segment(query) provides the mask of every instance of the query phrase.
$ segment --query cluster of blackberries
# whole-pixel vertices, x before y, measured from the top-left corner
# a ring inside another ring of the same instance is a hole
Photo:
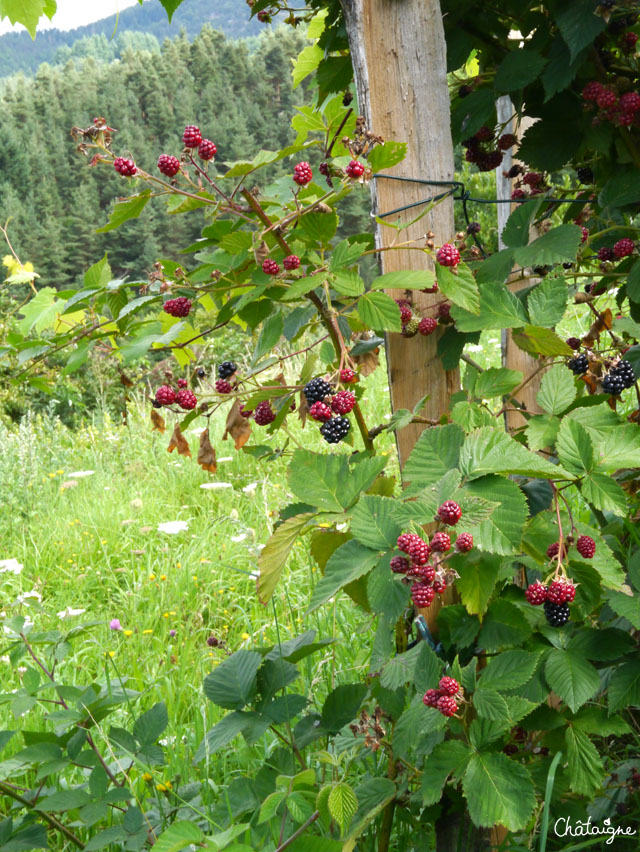
[[[625,389],[632,387],[636,382],[634,371],[630,362],[622,360],[616,366],[611,368],[609,372],[604,378],[602,384],[602,389],[604,393],[612,395],[618,395]]]
[[[188,389],[186,379],[179,379],[177,383],[179,387],[177,391],[167,385],[162,385],[157,389],[153,403],[154,408],[158,408],[176,403],[184,410],[191,410],[195,408],[197,404],[197,399],[193,391]]]
[[[423,697],[423,702],[425,706],[434,708],[440,711],[444,716],[451,717],[458,711],[458,701],[462,699],[462,690],[458,682],[453,677],[445,676],[440,679],[437,689],[430,689],[426,691]]]
[[[405,299],[395,299],[396,303],[399,307],[401,319],[403,337],[409,338],[413,337],[418,333],[424,336],[429,336],[438,328],[438,319],[431,317],[424,317],[420,319],[413,314],[410,303]],[[440,309],[438,312],[442,320],[447,318],[448,312],[441,314]],[[449,307],[445,302],[438,307],[442,308],[444,304]]]
[[[586,354],[582,353],[568,360],[567,365],[572,372],[576,375],[584,375],[588,370],[588,359]]]
[[[576,588],[572,581],[562,579],[553,581],[547,586],[537,581],[529,586],[525,592],[526,599],[534,606],[543,605],[544,610],[547,621],[552,627],[560,627],[569,621],[570,614],[569,605],[575,598]]]
[[[347,436],[351,428],[351,424],[345,415],[351,412],[356,403],[356,397],[352,392],[345,390],[336,392],[330,383],[324,379],[317,377],[308,382],[302,390],[308,404],[310,417],[321,423],[320,432],[326,442],[330,444],[337,444]],[[358,378],[353,370],[343,370],[340,375],[342,380],[351,383]],[[346,378],[342,379],[343,373]]]
[[[479,171],[490,171],[496,169],[502,162],[504,152],[516,144],[517,138],[512,134],[503,134],[496,141],[494,131],[484,125],[475,135],[463,141],[462,145],[466,150],[465,159],[478,167]]]
[[[539,172],[524,172],[520,166],[515,166],[511,171],[516,171],[512,176],[517,178],[516,185],[512,192],[511,198],[514,200],[521,200],[531,196],[535,196],[544,193],[549,188],[544,174]]]
[[[582,535],[576,540],[575,545],[578,552],[583,558],[590,559],[595,555],[596,549],[596,543],[590,536]],[[546,552],[548,558],[552,559],[558,556],[560,546],[559,540],[549,545]],[[563,542],[563,558],[566,557],[568,550],[568,543],[565,539]]]
[[[633,91],[624,92],[621,96],[615,88],[604,85],[598,81],[591,81],[585,85],[582,91],[583,107],[588,110],[595,110],[599,111],[593,122],[598,123],[604,120],[619,126],[629,127],[640,122],[640,94]],[[637,39],[632,37],[631,46],[634,51]]]

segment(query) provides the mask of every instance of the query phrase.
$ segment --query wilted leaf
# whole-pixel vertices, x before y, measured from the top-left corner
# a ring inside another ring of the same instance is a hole
[[[197,460],[198,464],[204,469],[216,474],[217,467],[216,456],[215,450],[210,441],[208,427],[201,433]]]
[[[355,354],[351,354],[351,359],[358,365],[361,376],[366,377],[373,373],[379,365],[379,349],[376,348],[372,350],[359,355]]]
[[[164,419],[155,408],[151,408],[151,413],[152,431],[158,430],[163,434],[166,430],[166,425]]]
[[[229,434],[235,440],[235,446],[236,450],[241,449],[247,442],[251,434],[251,427],[247,418],[243,417],[240,411],[239,403],[236,399],[228,413],[223,440],[226,440]]]
[[[298,416],[301,422],[303,427],[305,426],[308,413],[309,413],[309,406],[305,394],[301,392],[300,395],[300,400],[298,408]]]
[[[587,333],[583,338],[584,345],[590,346],[597,341],[602,331],[611,329],[613,320],[611,309],[607,308],[598,316]]]
[[[181,430],[179,424],[176,424],[169,444],[166,450],[170,453],[175,449],[177,449],[179,455],[183,455],[191,458],[191,452],[188,443]]]

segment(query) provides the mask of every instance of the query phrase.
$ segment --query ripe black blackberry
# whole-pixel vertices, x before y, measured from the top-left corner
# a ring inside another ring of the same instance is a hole
[[[568,361],[567,365],[572,372],[576,375],[582,375],[586,373],[588,369],[588,357],[583,353],[576,356]]]
[[[612,369],[605,377],[602,384],[602,389],[605,394],[620,395],[625,388],[625,381]]]
[[[323,401],[325,397],[332,393],[332,388],[330,384],[321,378],[318,377],[310,381],[304,386],[303,391],[309,405],[312,405],[314,402]]]
[[[234,374],[237,370],[237,363],[230,361],[226,361],[221,363],[218,367],[218,375],[220,379],[227,379]]]
[[[350,430],[351,423],[347,418],[341,417],[337,417],[328,421],[321,426],[320,431],[325,441],[330,444],[334,444],[338,443],[346,437]]]
[[[618,376],[623,380],[625,389],[633,386],[636,380],[632,364],[629,362],[624,360],[619,362],[615,369]]]
[[[570,615],[568,602],[557,604],[550,601],[545,601],[543,605],[545,615],[549,624],[554,627],[561,627],[569,621]]]
[[[581,167],[577,169],[577,175],[578,179],[581,183],[586,185],[593,184],[594,180],[594,175],[592,169],[589,167]]]

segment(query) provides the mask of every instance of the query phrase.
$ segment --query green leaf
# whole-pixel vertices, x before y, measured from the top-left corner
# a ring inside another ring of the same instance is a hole
[[[413,681],[416,664],[421,655],[420,643],[410,649],[391,658],[383,667],[380,678],[380,682],[383,687],[390,689],[396,689],[412,681]]]
[[[85,272],[83,280],[85,288],[103,288],[111,281],[112,275],[111,269],[108,260],[107,253],[100,260],[94,264]]]
[[[605,775],[603,764],[598,752],[586,733],[568,725],[565,732],[565,740],[568,758],[570,786],[575,793],[592,798],[595,792],[600,788]]]
[[[640,598],[636,592],[632,597],[622,592],[614,591],[609,591],[606,596],[608,602],[613,611],[624,618],[632,624],[636,629],[640,630]]]
[[[426,270],[408,270],[406,271],[398,271],[386,273],[374,279],[370,289],[374,290],[403,289],[416,289],[420,290],[432,287],[435,281],[435,272]]]
[[[629,706],[640,706],[640,661],[633,660],[623,664],[614,670],[608,688],[608,698],[609,712],[612,713]]]
[[[378,552],[365,547],[357,541],[348,541],[337,549],[328,560],[323,577],[319,580],[314,589],[307,610],[307,614],[313,611],[325,603],[346,585],[352,582],[370,571],[379,559]]]
[[[460,740],[453,739],[437,744],[425,762],[421,780],[422,790],[422,802],[425,807],[435,804],[440,801],[444,785],[449,775],[453,773],[456,778],[460,778],[467,767],[472,751],[468,745]]]
[[[525,429],[525,433],[529,449],[533,451],[538,451],[545,448],[550,447],[554,444],[559,430],[560,422],[558,418],[545,415],[534,415],[529,420]]]
[[[344,502],[344,482],[350,476],[346,457],[342,455],[331,455],[315,453],[298,448],[294,453],[288,471],[289,484],[292,491],[298,498],[325,511],[332,512],[342,512],[349,504]]]
[[[604,18],[594,14],[594,4],[589,0],[574,0],[568,4],[561,4],[559,9],[563,10],[555,16],[558,27],[570,51],[572,61],[582,49],[591,44],[606,25]]]
[[[354,537],[362,544],[375,550],[385,550],[394,548],[398,536],[402,531],[400,524],[394,520],[392,513],[396,503],[394,499],[364,494],[360,499],[353,511],[351,530]]]
[[[331,254],[329,265],[329,271],[334,272],[352,266],[362,255],[367,247],[361,242],[350,243],[347,238],[336,245]]]
[[[490,827],[501,824],[513,832],[525,827],[530,818],[536,803],[534,787],[530,774],[524,766],[499,753],[475,753],[470,760],[463,781],[463,792],[468,804],[470,817],[476,826]]]
[[[494,83],[497,92],[512,92],[525,87],[538,78],[547,62],[547,60],[534,50],[524,48],[509,51],[498,67],[495,74]]]
[[[480,303],[479,314],[471,313],[456,305],[452,307],[450,312],[455,321],[458,331],[465,332],[481,331],[488,328],[496,329],[521,327],[526,324],[527,318],[521,301],[505,286],[494,282],[479,284]]]
[[[122,843],[127,837],[126,832],[122,826],[113,826],[99,832],[92,837],[90,839],[84,847],[85,852],[95,852],[115,843]]]
[[[496,554],[510,554],[519,550],[522,532],[528,513],[527,503],[524,494],[514,481],[495,475],[489,475],[465,484],[465,491],[473,495],[499,503],[498,507],[493,511],[489,518],[476,525],[465,526],[465,530],[474,536],[474,545],[481,550]]]
[[[386,293],[375,291],[369,291],[358,301],[358,313],[363,322],[370,328],[376,331],[384,331],[401,332],[400,310],[394,300]]]
[[[383,144],[377,146],[367,155],[370,168],[375,172],[393,167],[399,163],[405,158],[407,149],[407,144],[403,142],[388,141]]]
[[[640,176],[636,169],[616,169],[615,173],[607,182],[604,186],[600,194],[598,201],[601,207],[606,208],[613,209],[631,204],[636,204],[640,199]]]
[[[509,718],[509,710],[506,701],[499,693],[494,690],[483,688],[478,688],[473,695],[473,704],[479,717],[491,720],[499,720]]]
[[[323,247],[328,247],[336,232],[338,224],[338,215],[333,211],[332,213],[310,213],[303,216],[299,219],[298,225],[305,234]]]
[[[489,257],[482,261],[478,268],[476,278],[479,285],[490,283],[497,284],[503,284],[511,273],[513,268],[513,249],[506,249],[490,255]],[[520,209],[530,206],[535,209],[535,205],[520,205],[515,212]],[[521,243],[526,245],[528,238]]]
[[[459,470],[470,480],[493,473],[518,474],[539,478],[572,479],[572,475],[528,450],[500,429],[492,427],[484,427],[469,434],[460,452]]]
[[[262,603],[267,603],[270,599],[283,571],[292,548],[309,522],[315,517],[315,512],[306,512],[306,513],[289,518],[276,529],[268,539],[258,558],[258,565],[260,572],[258,579],[258,595]]]
[[[65,302],[57,298],[57,291],[51,287],[44,287],[25,305],[19,309],[23,317],[18,323],[18,328],[25,336],[34,330],[39,334],[48,328],[52,328],[56,323],[57,317],[64,310]]]
[[[622,468],[631,468],[640,467],[640,431],[633,425],[625,425],[609,431],[602,441],[595,446],[596,453],[600,455],[598,464],[599,470],[612,472]]]
[[[528,245],[529,243],[531,226],[540,208],[542,201],[538,199],[517,206],[510,215],[502,234],[502,240],[505,245],[511,248]],[[509,267],[506,274],[502,276],[502,280],[507,277],[513,263],[510,251],[509,253]],[[485,266],[484,262],[481,268]]]
[[[563,419],[557,436],[556,447],[560,461],[568,470],[581,475],[592,470],[593,463],[593,445],[588,432],[577,420]]]
[[[640,302],[640,260],[637,260],[632,267],[627,278],[626,293],[630,301],[635,302]],[[637,351],[638,351],[638,347],[632,347]],[[639,335],[634,334],[637,339]]]
[[[592,472],[581,480],[580,487],[582,496],[597,509],[604,512],[610,512],[619,516],[624,516],[628,511],[627,497],[620,485],[612,477],[596,472]]]
[[[34,40],[36,36],[36,28],[41,17],[45,15],[51,19],[52,15],[56,8],[55,3],[51,4],[51,0],[1,0],[0,5],[0,20],[7,16],[12,24],[22,24],[27,30]]]
[[[396,785],[389,778],[367,778],[355,790],[359,805],[358,811],[353,819],[349,839],[342,848],[342,852],[353,852],[355,845],[355,840],[376,817],[388,803],[396,797]]]
[[[582,232],[579,226],[572,224],[564,224],[550,230],[529,244],[515,249],[514,254],[516,263],[524,267],[543,265],[549,265],[565,261],[574,261],[582,238]]]
[[[586,627],[577,631],[571,638],[567,646],[568,650],[574,650],[590,660],[605,661],[613,660],[631,651],[632,639],[626,631],[615,628],[590,628]]]
[[[314,72],[324,57],[324,51],[315,43],[304,48],[298,55],[294,62],[292,73],[292,80],[294,89],[310,74]]]
[[[383,470],[386,465],[386,458],[383,456],[361,458],[352,465],[346,481],[341,482],[341,494],[344,506],[347,508],[352,505],[362,492],[367,491],[373,484]]]
[[[204,693],[214,703],[226,709],[240,709],[246,705],[254,693],[256,675],[259,667],[262,662],[262,657],[257,651],[240,650],[228,657],[213,671],[204,679]]]
[[[332,690],[324,701],[321,713],[321,725],[328,732],[332,734],[338,733],[343,727],[351,722],[356,718],[367,692],[367,687],[359,682],[341,685]]]
[[[501,565],[500,559],[489,555],[482,555],[478,560],[471,562],[466,558],[462,557],[456,561],[455,567],[460,576],[456,581],[456,588],[465,607],[470,614],[482,615],[486,611],[488,602],[491,596],[498,578]]]
[[[553,415],[560,414],[566,410],[576,398],[577,392],[572,373],[563,365],[556,365],[543,374],[539,392],[536,397],[538,404],[547,412]]]
[[[545,665],[545,677],[550,687],[568,706],[574,712],[597,693],[600,687],[600,677],[594,666],[577,653],[570,651],[553,648],[548,653]]]
[[[252,365],[256,365],[264,355],[271,352],[280,339],[282,335],[284,327],[284,318],[282,312],[277,312],[267,318],[262,327],[252,358]]]
[[[504,652],[493,658],[480,675],[479,686],[484,689],[488,688],[500,691],[515,689],[530,680],[535,670],[538,660],[538,654],[521,650],[509,650]]]
[[[348,297],[356,297],[364,293],[365,289],[365,285],[363,280],[356,270],[352,269],[344,269],[336,272],[330,285],[339,293]]]
[[[568,297],[568,288],[565,280],[561,278],[546,278],[530,292],[527,298],[527,307],[532,325],[537,326],[551,328],[561,321],[565,313]]]
[[[514,342],[520,349],[534,355],[550,356],[567,355],[572,355],[573,352],[564,340],[559,337],[555,332],[549,329],[538,326],[527,325],[522,329],[514,332],[512,336]]]
[[[211,729],[206,734],[204,739],[197,749],[193,759],[194,764],[200,763],[204,759],[210,755],[214,754],[222,748],[227,745],[239,734],[244,730],[248,723],[248,714],[239,711],[235,711],[226,715]]]
[[[523,374],[519,371],[501,368],[490,367],[479,374],[474,387],[473,395],[481,399],[487,399],[502,396],[507,394],[514,390],[523,380]]]
[[[119,227],[125,222],[131,219],[138,218],[149,201],[151,196],[150,191],[145,191],[140,194],[124,201],[116,202],[110,216],[108,223],[101,228],[96,229],[96,233],[104,233],[115,229]]]
[[[204,839],[204,835],[202,831],[195,823],[185,820],[181,820],[173,823],[164,831],[160,835],[154,844],[155,852],[177,852],[193,844],[201,844]],[[164,3],[167,0],[160,0]]]
[[[136,719],[133,729],[133,734],[136,738],[142,747],[155,743],[167,727],[168,723],[168,715],[166,705],[161,702],[155,704],[151,709]]]
[[[338,782],[332,789],[329,795],[328,802],[328,806],[330,814],[340,827],[342,834],[344,834],[358,808],[358,801],[354,792],[350,786],[343,782]]]
[[[405,483],[411,484],[406,493],[407,497],[414,495],[417,491],[436,483],[450,470],[457,467],[461,448],[465,437],[463,430],[458,425],[447,425],[427,429],[422,432],[411,453],[405,465],[403,475]]]
[[[478,314],[480,310],[480,298],[478,286],[472,272],[466,264],[460,263],[455,269],[437,264],[436,271],[436,276],[440,292],[454,304],[474,314]]]
[[[71,810],[82,807],[88,803],[90,799],[89,794],[84,790],[77,788],[76,789],[60,790],[45,797],[38,801],[38,810],[45,812],[61,812]]]

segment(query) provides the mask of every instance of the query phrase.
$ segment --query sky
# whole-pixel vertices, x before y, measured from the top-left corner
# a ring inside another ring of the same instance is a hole
[[[84,25],[114,14],[118,11],[136,4],[138,0],[57,0],[57,11],[50,23],[46,16],[42,18],[38,28],[53,27],[63,30],[67,30]],[[10,24],[9,19],[6,18],[0,22],[0,34],[12,31],[18,31],[24,28],[18,26],[14,27]]]

